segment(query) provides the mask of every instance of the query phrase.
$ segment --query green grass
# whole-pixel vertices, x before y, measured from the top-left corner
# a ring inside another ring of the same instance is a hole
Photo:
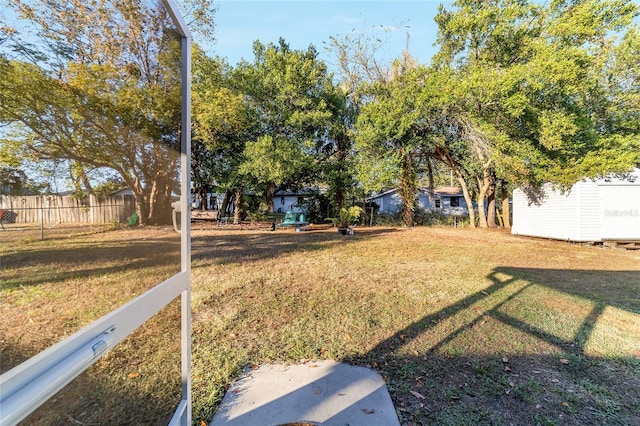
[[[297,233],[292,231],[236,230],[231,226],[193,231],[193,350],[194,422],[210,420],[230,383],[249,365],[274,362],[295,363],[319,359],[332,359],[373,367],[385,377],[402,425],[460,424],[571,425],[632,424],[640,423],[640,300],[637,287],[640,280],[640,253],[514,237],[502,232],[446,228],[358,228],[355,236],[338,236],[334,229]],[[0,311],[4,318],[26,309],[42,331],[39,339],[29,339],[30,324],[1,324],[3,352],[31,353],[55,341],[57,326],[68,324],[69,330],[91,320],[79,306],[79,299],[107,294],[104,309],[130,299],[138,290],[129,290],[139,277],[150,282],[169,254],[157,243],[166,237],[159,231],[145,230],[129,245],[120,247],[132,268],[117,269],[99,248],[115,246],[124,230],[97,235],[95,248],[82,250],[92,261],[54,257],[41,261],[43,252],[52,248],[77,256],[74,245],[90,243],[94,236],[1,246],[3,302]],[[120,417],[136,424],[159,424],[170,415],[179,395],[178,306],[171,306],[114,350],[64,393],[83,396],[80,403],[65,402],[62,393],[40,423],[109,423]],[[70,267],[82,280],[56,273],[60,265]],[[20,272],[28,272],[29,285],[20,284]],[[39,318],[35,305],[44,311]],[[46,304],[55,299],[55,308]]]

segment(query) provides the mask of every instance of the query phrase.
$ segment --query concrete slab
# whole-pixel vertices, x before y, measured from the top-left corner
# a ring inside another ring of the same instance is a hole
[[[385,384],[381,376],[371,369],[330,361],[322,361],[290,366],[278,365],[265,365],[255,369],[248,369],[231,387],[223,399],[219,410],[215,415],[209,426],[273,426],[291,423],[332,426],[399,426],[399,422],[392,402]]]

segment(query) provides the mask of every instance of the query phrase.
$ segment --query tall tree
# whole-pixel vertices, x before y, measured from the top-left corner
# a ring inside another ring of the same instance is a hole
[[[604,84],[608,79],[607,66],[616,60],[612,34],[625,30],[637,14],[637,5],[625,0],[554,1],[547,6],[524,0],[461,0],[454,3],[452,12],[441,8],[438,18],[440,51],[434,62],[439,69],[450,69],[455,74],[458,85],[452,88],[453,102],[463,112],[471,129],[468,145],[475,160],[466,171],[477,180],[478,204],[481,208],[497,179],[518,184],[538,185],[546,180],[569,186],[579,179],[627,169],[633,165],[636,154],[628,148],[637,143],[637,136],[623,135],[608,124],[615,114],[628,116],[612,106],[619,97]],[[484,210],[480,208],[480,226],[488,225]]]
[[[319,171],[320,164],[325,158],[323,154],[331,140],[340,136],[335,131],[336,116],[342,107],[340,94],[335,87],[324,63],[318,59],[318,55],[313,45],[305,50],[292,50],[284,40],[280,39],[278,44],[263,44],[257,40],[254,44],[254,62],[241,62],[233,72],[232,79],[236,93],[241,93],[255,124],[252,137],[246,141],[240,172],[251,185],[264,195],[266,202],[271,199],[277,187],[288,186],[296,188],[315,182]]]
[[[195,45],[193,51],[193,74],[192,97],[193,122],[194,132],[192,142],[192,178],[196,192],[201,196],[212,190],[225,192],[225,198],[221,212],[226,212],[229,201],[239,194],[238,204],[241,200],[245,183],[239,169],[244,160],[245,143],[253,137],[255,122],[241,94],[234,89],[231,79],[232,68],[222,59],[209,57]],[[234,213],[236,222],[240,220],[240,208],[235,208]]]
[[[379,82],[372,84],[369,93],[371,100],[362,106],[357,122],[356,149],[373,161],[391,165],[393,177],[398,186],[403,205],[402,216],[403,223],[407,226],[413,226],[414,211],[417,192],[417,178],[422,166],[431,158],[428,153],[432,150],[428,145],[425,130],[428,126],[425,122],[429,119],[424,111],[424,106],[421,101],[421,88],[426,86],[424,81],[426,70],[422,67],[408,69],[386,82]],[[376,173],[371,167],[362,170]],[[389,175],[379,174],[387,180]]]

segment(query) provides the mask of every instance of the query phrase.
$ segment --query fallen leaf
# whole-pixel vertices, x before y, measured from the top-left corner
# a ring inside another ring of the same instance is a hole
[[[375,411],[375,409],[368,409],[362,408],[362,412],[365,414],[373,414]]]
[[[542,407],[540,404],[536,404],[536,407],[534,408],[538,409]]]
[[[502,360],[503,363],[508,363],[509,361],[507,357],[503,357]]]
[[[566,401],[565,400],[562,404],[563,406],[568,407],[569,407],[569,403]]]
[[[201,420],[200,419],[199,426],[207,426],[207,423],[205,421]]]
[[[550,380],[552,381],[550,382],[557,383],[560,381],[558,379],[554,378]]]
[[[420,399],[425,399],[425,397],[421,394],[415,391],[410,391],[411,394],[416,397]]]
[[[320,365],[312,364],[311,366],[310,364],[308,368],[318,368],[319,366]]]
[[[560,363],[565,364],[569,364],[569,360],[564,358],[561,358],[560,361]]]
[[[503,392],[507,395],[509,395],[511,391],[511,389],[507,389]]]
[[[139,375],[139,373],[137,372],[132,372],[128,373],[128,378],[133,379],[138,377]]]
[[[512,371],[510,367],[509,366],[505,366],[504,369],[505,372],[510,372]]]
[[[515,386],[514,382],[509,382],[509,386],[513,388]]]
[[[317,395],[322,393],[322,391],[320,390],[316,390],[314,393]]]

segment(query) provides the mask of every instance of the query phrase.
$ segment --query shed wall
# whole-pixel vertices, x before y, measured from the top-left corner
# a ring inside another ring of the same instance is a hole
[[[600,191],[598,186],[594,181],[578,182],[573,186],[572,191],[576,191],[577,200],[576,209],[576,237],[571,241],[597,242],[602,240],[601,231],[601,210]]]
[[[602,202],[600,211],[602,226],[602,240],[613,240],[622,241],[627,240],[640,241],[640,185],[601,185],[599,188]]]
[[[554,190],[550,185],[545,185],[542,190],[544,195],[539,204],[530,201],[526,194],[520,188],[513,191],[513,219],[512,234],[575,241],[580,241],[578,226],[579,213],[578,208],[578,192],[575,187],[569,192],[564,193]]]
[[[582,242],[597,242],[605,240],[640,241],[640,169],[635,169],[631,172],[620,175],[611,175],[596,181],[584,181],[576,183],[569,192],[563,194],[548,185],[543,186],[544,195],[538,204],[531,202],[523,191],[516,189],[513,194],[513,234]]]

